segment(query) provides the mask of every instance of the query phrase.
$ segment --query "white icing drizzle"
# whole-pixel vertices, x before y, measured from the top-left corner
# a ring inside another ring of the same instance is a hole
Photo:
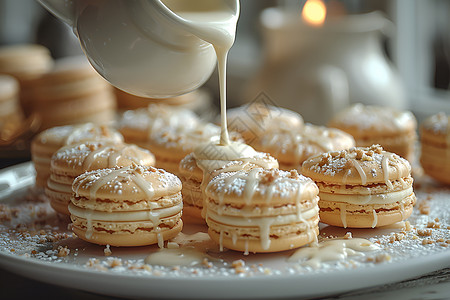
[[[403,220],[405,219],[404,215],[405,211],[404,204],[403,202],[400,202],[400,211],[402,219]]]
[[[367,176],[363,169],[362,168],[359,162],[354,159],[351,159],[350,161],[353,165],[359,174],[361,178],[362,184],[362,185],[366,185],[367,181]]]
[[[110,150],[112,148],[104,146],[92,151],[85,157],[83,162],[82,167],[84,170],[88,170],[97,157]],[[105,167],[109,167],[111,166],[107,166]]]
[[[159,226],[158,225],[155,229],[155,230],[157,237],[157,243],[159,248],[164,248],[164,241],[163,236],[161,232],[161,230]]]
[[[224,249],[223,248],[223,237],[224,233],[223,230],[220,230],[219,237],[219,244],[220,250],[222,253]]]
[[[387,185],[389,189],[393,189],[393,186],[390,180],[389,179],[389,169],[388,162],[389,160],[392,156],[392,154],[383,154],[382,163],[382,167],[385,184]]]
[[[232,235],[232,242],[234,246],[235,244],[236,246],[237,242],[238,237],[237,232],[233,232]],[[222,247],[223,249],[223,246]]]
[[[335,239],[322,241],[316,246],[303,247],[294,252],[288,261],[293,262],[300,262],[304,265],[306,265],[316,269],[320,267],[324,262],[331,261],[340,261],[344,260],[348,257],[355,256],[365,256],[364,252],[375,251],[380,249],[379,247],[368,240],[360,238],[353,238],[349,239]]]
[[[344,203],[340,203],[339,208],[340,206],[340,215],[341,221],[343,225],[344,228],[347,228],[346,215],[346,204]]]
[[[64,144],[66,145],[74,144],[75,140],[80,139],[80,135],[81,136],[89,130],[92,130],[93,128],[93,124],[91,123],[87,123],[79,126],[76,126],[66,138],[65,137]]]
[[[249,243],[248,239],[245,239],[244,244],[244,255],[249,255]]]
[[[88,239],[91,239],[92,235],[93,235],[92,212],[88,212],[85,216],[87,223],[87,228],[85,233],[85,237]]]
[[[377,210],[373,209],[373,219],[372,228],[375,228],[377,224],[378,220],[376,211]]]

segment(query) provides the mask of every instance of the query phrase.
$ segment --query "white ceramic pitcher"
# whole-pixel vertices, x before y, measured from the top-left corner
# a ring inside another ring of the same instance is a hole
[[[251,100],[262,91],[276,103],[281,106],[299,112],[307,122],[323,125],[336,113],[350,104],[359,103],[370,105],[389,106],[404,110],[406,104],[406,97],[398,72],[384,54],[380,38],[382,33],[387,33],[393,24],[378,12],[356,15],[350,15],[328,20],[321,28],[307,25],[302,21],[299,12],[287,11],[277,8],[269,8],[264,11],[261,17],[266,52],[264,64],[259,72],[248,85],[245,97]]]
[[[181,10],[191,10],[208,13],[208,10],[215,11],[219,10],[227,16],[225,21],[235,28],[239,12],[239,0],[189,0],[189,5],[183,0],[80,0],[38,0],[46,9],[71,26],[79,39],[83,51],[94,68],[111,84],[129,93],[145,97],[162,98],[182,94],[198,88],[209,78],[216,64],[216,55],[213,46],[196,36],[195,29],[191,26],[191,20],[180,17],[176,12],[177,4]],[[172,10],[168,6],[168,1]]]

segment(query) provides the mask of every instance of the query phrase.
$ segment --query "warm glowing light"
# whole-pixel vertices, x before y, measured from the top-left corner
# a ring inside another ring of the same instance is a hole
[[[307,0],[303,8],[302,13],[302,17],[308,24],[316,26],[320,26],[324,23],[326,16],[326,7],[322,0]]]

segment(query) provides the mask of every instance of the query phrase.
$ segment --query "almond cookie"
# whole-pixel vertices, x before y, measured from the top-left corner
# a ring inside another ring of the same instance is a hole
[[[218,141],[221,128],[214,124],[201,122],[193,112],[185,109],[177,108],[161,105],[149,105],[148,109],[143,110],[131,111],[125,112],[120,123],[120,131],[124,136],[126,142],[136,144],[151,151],[155,155],[156,161],[156,167],[164,169],[178,176],[178,169],[180,161],[188,154],[192,152],[198,145],[207,142]],[[231,140],[236,141],[241,139],[240,135],[234,133],[230,133]]]
[[[78,176],[87,171],[118,166],[128,166],[134,163],[147,166],[154,165],[155,160],[153,155],[147,150],[139,148],[135,145],[121,144],[111,144],[107,142],[87,142],[66,146],[60,149],[52,156],[51,163],[51,173],[45,189],[45,193],[49,199],[52,207],[58,212],[64,214],[69,215],[68,206],[72,191],[71,187],[74,179]]]
[[[99,124],[105,120],[96,117],[100,115],[103,119],[106,111],[112,118],[106,122],[114,122],[116,109],[116,101],[111,87],[92,67],[84,56],[77,56],[75,57],[67,57],[56,60],[53,68],[47,72],[36,78],[28,80],[22,84],[23,88],[21,94],[23,104],[32,112],[39,114],[42,118],[41,128],[46,129],[50,127],[81,123],[86,120],[95,123]]]
[[[184,204],[183,215],[183,220],[187,223],[204,223],[204,219],[201,215],[203,208],[204,190],[210,179],[222,172],[235,171],[259,167],[267,169],[278,168],[278,164],[277,160],[266,153],[258,152],[249,146],[244,144],[232,143],[234,148],[230,150],[230,146],[226,146],[207,144],[198,147],[191,153],[184,157],[179,166],[179,176],[183,184],[182,192]]]
[[[121,134],[112,128],[105,126],[95,125],[91,123],[85,123],[87,124],[62,126],[54,127],[46,130],[40,133],[32,140],[31,147],[31,156],[36,172],[36,185],[40,187],[45,187],[50,174],[50,165],[52,155],[63,146],[89,141],[106,141],[114,143],[123,143],[123,138]]]
[[[227,172],[221,173],[211,180],[206,189],[206,222],[208,226],[208,232],[212,240],[219,244],[221,249],[226,248],[247,253],[252,252],[276,252],[296,248],[312,242],[317,241],[319,216],[318,215],[318,189],[312,180],[300,175],[294,169],[290,172],[270,169],[255,168],[247,171]]]
[[[69,209],[71,216],[73,232],[81,239],[95,244],[117,246],[139,246],[157,244],[162,248],[166,240],[173,238],[181,231],[183,223],[181,219],[182,207],[181,183],[175,175],[153,167],[145,167],[134,164],[130,166],[97,170],[84,173],[75,179],[72,186],[73,192]]]
[[[401,111],[390,107],[374,106],[367,106],[360,104],[356,104],[340,112],[332,118],[328,125],[342,130],[350,134],[355,138],[356,146],[367,147],[375,144],[379,144],[387,151],[395,153],[403,157],[412,162],[414,157],[414,146],[417,140],[417,136],[416,132],[417,126],[417,122],[413,114],[408,111]]]
[[[348,149],[355,146],[355,142],[352,136],[338,129],[324,127],[310,124],[306,124],[303,129],[299,131],[293,130],[286,130],[275,132],[266,132],[261,138],[257,139],[251,144],[256,150],[269,153],[277,159],[280,165],[280,169],[287,170],[296,169],[300,172],[302,163],[308,158],[315,155],[326,152]]]
[[[286,109],[262,103],[256,102],[227,110],[228,129],[240,133],[247,144],[252,145],[254,141],[260,139],[268,132],[275,133],[279,131],[298,131],[302,129],[304,124],[303,119],[299,114],[293,111]]]
[[[446,184],[450,184],[450,125],[449,118],[446,114],[442,112],[429,117],[420,125],[421,141],[421,153],[420,162],[425,173],[439,182]]]
[[[302,174],[311,178],[315,181],[320,191],[319,196],[320,218],[321,222],[331,225],[347,228],[373,228],[392,224],[406,219],[411,215],[416,199],[413,189],[410,164],[407,160],[393,153],[384,151],[378,144],[367,148],[357,147],[347,150],[329,152],[310,158],[303,163]]]

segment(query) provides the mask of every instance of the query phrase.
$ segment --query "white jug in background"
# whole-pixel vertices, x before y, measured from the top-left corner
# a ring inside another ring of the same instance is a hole
[[[129,93],[144,97],[161,98],[183,94],[198,88],[210,77],[216,64],[216,55],[213,46],[198,37],[190,19],[180,17],[179,12],[207,14],[218,12],[222,13],[220,21],[233,30],[235,29],[239,13],[239,0],[233,0],[128,0],[74,0],[70,1],[54,0],[38,0],[46,9],[71,26],[79,39],[82,48],[89,61],[99,74],[113,85]],[[209,18],[196,18],[193,22],[211,22]]]
[[[269,8],[262,12],[261,20],[266,53],[262,68],[250,82],[245,92],[245,101],[250,101],[262,92],[278,105],[299,112],[307,122],[323,125],[338,111],[353,103],[360,103],[393,107],[401,109],[406,107],[406,97],[398,73],[383,52],[380,35],[392,25],[380,12],[357,15],[350,15],[326,21],[321,28],[309,26],[303,23],[298,12],[288,12],[275,8]]]

